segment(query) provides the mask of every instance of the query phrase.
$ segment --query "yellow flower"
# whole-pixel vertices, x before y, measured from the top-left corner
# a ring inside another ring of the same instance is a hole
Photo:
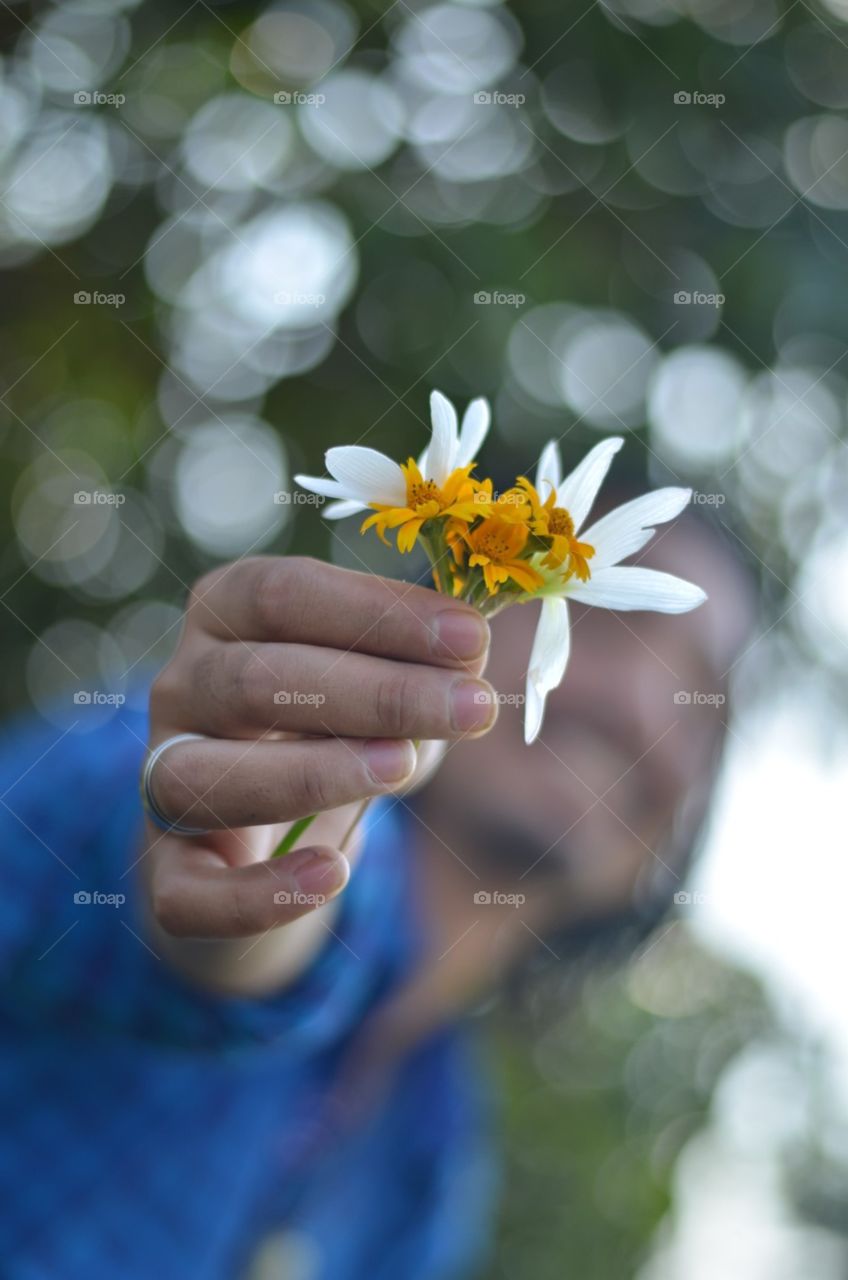
[[[531,509],[530,527],[537,536],[550,540],[550,546],[542,563],[547,567],[559,569],[565,566],[566,576],[576,575],[581,582],[587,582],[591,576],[588,560],[595,556],[595,548],[587,542],[580,542],[575,535],[575,522],[566,507],[557,506],[557,492],[553,487],[544,502],[531,482],[524,477],[518,477],[517,484],[526,495]]]
[[[385,535],[386,529],[397,529],[397,546],[399,551],[407,552],[411,550],[425,521],[439,517],[444,517],[467,523],[488,511],[488,505],[478,501],[476,496],[477,486],[470,476],[474,463],[458,468],[451,472],[441,486],[434,481],[423,477],[416,461],[410,457],[406,464],[401,466],[406,487],[406,506],[394,506],[372,503],[375,514],[368,517],[361,526],[361,533],[374,526],[383,541],[387,542]]]
[[[503,584],[512,579],[524,592],[533,592],[543,585],[544,579],[522,556],[530,534],[527,525],[511,519],[505,519],[498,515],[485,517],[478,525],[464,533],[464,541],[471,553],[468,559],[469,567],[481,566],[487,589],[491,595],[497,594]]]

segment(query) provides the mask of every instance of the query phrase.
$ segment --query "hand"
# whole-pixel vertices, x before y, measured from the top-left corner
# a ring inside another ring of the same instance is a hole
[[[338,847],[361,800],[407,786],[417,771],[416,741],[451,739],[484,733],[497,718],[494,691],[478,677],[487,660],[488,626],[476,611],[425,588],[345,570],[307,559],[267,557],[236,562],[202,578],[192,591],[177,653],[156,680],[151,693],[151,747],[178,733],[197,733],[209,738],[175,745],[156,763],[151,783],[158,810],[180,824],[210,829],[197,838],[168,834],[149,824],[147,868],[154,918],[165,933],[183,937],[224,939],[260,934],[305,915],[344,888],[350,869]],[[280,859],[267,860],[292,821],[319,811],[321,815],[303,836],[311,843]]]

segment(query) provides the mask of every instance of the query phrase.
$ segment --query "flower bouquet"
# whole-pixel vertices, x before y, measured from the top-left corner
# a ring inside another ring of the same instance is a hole
[[[692,497],[690,488],[664,487],[627,502],[585,527],[587,519],[623,437],[610,437],[598,443],[564,479],[558,445],[553,440],[542,450],[533,480],[520,475],[508,490],[496,494],[492,480],[476,476],[476,456],[489,430],[490,414],[486,399],[473,399],[459,425],[454,406],[438,390],[431,394],[432,436],[421,457],[400,464],[374,449],[357,445],[329,448],[325,459],[330,478],[297,475],[296,480],[304,488],[331,500],[323,514],[333,520],[367,512],[360,532],[374,531],[385,543],[393,533],[398,552],[408,553],[419,544],[428,557],[436,590],[472,604],[487,618],[511,605],[542,601],[526,677],[525,742],[532,743],[541,730],[546,696],[563,680],[570,649],[569,599],[609,609],[682,613],[699,606],[707,597],[701,588],[672,574],[619,563],[646,546],[657,526],[679,515]],[[292,828],[275,854],[286,853],[312,819],[306,818]]]

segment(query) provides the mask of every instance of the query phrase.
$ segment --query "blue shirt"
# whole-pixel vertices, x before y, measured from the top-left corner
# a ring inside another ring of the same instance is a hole
[[[399,1064],[376,1106],[352,1123],[329,1105],[358,1026],[415,965],[422,931],[413,909],[410,859],[398,805],[373,806],[365,850],[343,897],[333,934],[307,972],[273,997],[249,999],[208,995],[181,978],[151,951],[131,867],[141,851],[138,777],[147,730],[143,716],[125,711],[90,733],[67,732],[33,721],[10,725],[0,741],[0,1270],[5,1280],[238,1280],[263,1237],[285,1230],[307,1249],[310,1280],[447,1280],[468,1275],[487,1235],[492,1169],[481,1122],[480,1073],[471,1044],[454,1027],[429,1038]]]

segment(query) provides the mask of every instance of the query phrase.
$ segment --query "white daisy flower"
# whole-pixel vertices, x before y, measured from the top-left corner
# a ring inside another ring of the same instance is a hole
[[[332,479],[297,475],[294,480],[304,488],[334,500],[323,512],[331,520],[356,514],[378,505],[395,510],[410,509],[414,516],[418,508],[443,496],[453,475],[472,464],[490,428],[490,410],[486,398],[476,398],[468,405],[459,430],[456,411],[450,401],[437,390],[430,397],[432,428],[431,442],[417,462],[417,477],[377,450],[360,446],[342,446],[331,448],[325,454],[326,465]]]
[[[547,445],[538,464],[535,487],[546,509],[541,513],[553,542],[563,539],[559,553],[534,558],[534,564],[546,577],[546,585],[538,592],[543,602],[532,649],[526,684],[525,742],[534,742],[541,728],[547,694],[561,683],[569,657],[570,629],[567,599],[614,610],[647,610],[679,614],[695,608],[707,598],[703,589],[675,576],[647,568],[621,566],[619,561],[643,548],[655,532],[654,526],[677,517],[690,501],[691,489],[671,487],[656,490],[619,506],[586,529],[582,528],[616,452],[623,446],[622,437],[612,437],[595,446],[571,474],[562,480],[559,449],[554,441]],[[573,555],[571,575],[564,578],[561,563]]]

